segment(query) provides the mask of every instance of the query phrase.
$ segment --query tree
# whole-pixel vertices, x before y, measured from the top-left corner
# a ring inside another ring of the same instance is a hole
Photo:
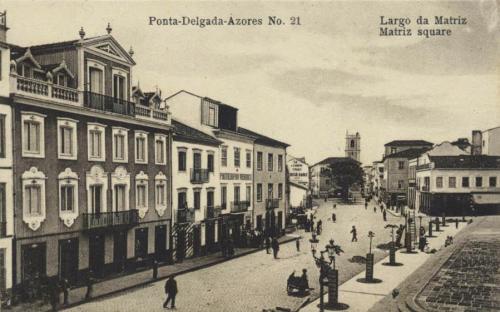
[[[329,174],[331,179],[336,186],[342,188],[342,198],[345,200],[348,200],[349,190],[353,185],[363,185],[363,177],[364,173],[361,167],[358,162],[348,160],[346,161],[333,163],[329,165]]]

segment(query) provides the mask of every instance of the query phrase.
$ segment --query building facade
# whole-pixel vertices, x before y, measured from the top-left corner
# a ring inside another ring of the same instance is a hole
[[[410,149],[432,148],[434,144],[430,142],[423,140],[394,140],[384,145],[385,151],[384,157],[388,156],[388,155],[400,152],[405,150]]]
[[[500,156],[476,155],[444,156],[430,156],[424,153],[418,160],[416,171],[417,190],[416,195],[416,210],[431,215],[440,215],[444,213],[448,216],[458,216],[476,214],[500,214]]]
[[[353,159],[348,157],[329,157],[310,167],[311,186],[311,190],[312,196],[317,198],[321,197],[334,196],[338,190],[332,179],[329,173],[329,169],[331,165],[339,163],[348,162],[357,162]]]
[[[220,206],[215,204],[220,202],[220,178],[219,147],[222,142],[207,134],[172,119],[172,124],[174,128],[172,163],[172,171],[175,177],[172,181],[173,194],[172,203],[172,231],[174,259],[181,260],[186,257],[202,255],[217,250]]]
[[[126,52],[111,34],[112,28],[108,25],[106,35],[86,39],[84,29],[79,31],[80,39],[28,47],[12,46],[10,53],[10,102],[12,117],[14,179],[13,183],[15,219],[14,264],[14,284],[21,292],[25,289],[38,286],[48,279],[66,279],[72,284],[82,282],[90,275],[98,278],[148,265],[154,259],[160,262],[168,262],[169,255],[171,164],[171,132],[170,115],[158,91],[146,94],[132,89],[132,70],[135,63],[130,52]]]
[[[360,162],[360,154],[361,150],[360,139],[360,135],[357,131],[356,134],[349,134],[347,131],[346,134],[345,156],[345,157],[354,159],[358,162]]]
[[[278,236],[284,230],[287,216],[286,177],[286,148],[290,145],[273,139],[245,128],[239,127],[238,132],[255,138],[253,148],[254,152],[253,157],[254,161],[253,168],[253,219],[252,217],[253,226],[263,232],[268,236]]]
[[[306,162],[304,157],[300,158],[294,157],[290,155],[287,155],[287,175],[288,179],[287,183],[288,189],[288,201],[289,207],[307,207],[311,206],[312,202],[310,198],[310,173],[309,166]]]

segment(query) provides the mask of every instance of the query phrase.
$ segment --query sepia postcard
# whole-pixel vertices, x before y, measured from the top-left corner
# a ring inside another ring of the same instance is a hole
[[[149,311],[228,312],[405,311],[500,311],[500,0],[260,1],[197,1],[3,0],[0,4],[0,311],[136,312]]]

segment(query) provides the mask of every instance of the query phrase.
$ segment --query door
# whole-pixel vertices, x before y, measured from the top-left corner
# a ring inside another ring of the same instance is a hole
[[[135,230],[135,257],[143,259],[147,258],[148,254],[148,228],[140,228]]]
[[[115,204],[114,211],[117,212],[126,210],[126,192],[125,185],[119,184],[120,185],[115,185],[114,189],[115,197]]]
[[[102,198],[102,185],[93,185],[90,187],[91,195],[91,205],[92,213],[95,214],[100,214],[101,212]]]
[[[162,262],[167,260],[166,257],[166,227],[165,225],[155,226],[155,257],[158,262]]]
[[[98,234],[94,235],[89,235],[89,269],[93,275],[93,276],[98,277],[102,277],[104,273],[104,267],[105,245],[105,238],[104,234]]]
[[[214,192],[212,191],[207,191],[207,218],[210,218],[208,219],[214,218]]]
[[[283,212],[279,211],[281,212],[278,212],[277,228],[278,232],[277,234],[281,233],[281,232],[283,228]]]
[[[193,227],[193,252],[194,256],[197,256],[201,254],[201,231],[200,226],[197,226]]]
[[[5,258],[5,249],[0,249],[0,293],[5,293],[6,287],[6,277]]]
[[[59,279],[65,279],[71,284],[75,284],[77,281],[78,272],[79,256],[79,242],[78,238],[73,238],[71,239],[59,240]]]
[[[22,259],[21,258],[22,263],[21,266],[22,270],[21,274],[23,283],[29,282],[33,282],[36,284],[40,283],[42,277],[44,277],[46,273],[46,246],[45,242],[40,244],[36,244],[24,245],[21,247]]]
[[[205,228],[206,234],[205,232],[206,250],[209,252],[213,251],[215,239],[215,221],[213,220],[207,220]]]
[[[193,168],[196,169],[201,169],[201,154],[199,153],[194,153],[193,156]]]
[[[117,273],[125,271],[127,256],[127,231],[119,231],[114,233],[113,248],[114,248],[113,253],[113,259],[115,270]]]

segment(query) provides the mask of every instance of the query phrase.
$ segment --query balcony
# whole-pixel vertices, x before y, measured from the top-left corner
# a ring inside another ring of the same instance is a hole
[[[113,113],[135,117],[135,104],[126,100],[87,91],[84,91],[84,105],[85,107],[97,110],[104,112],[108,112]]]
[[[134,209],[133,210],[114,212],[90,213],[83,213],[83,228],[87,230],[123,226],[135,226],[138,222],[138,211]]]
[[[11,74],[10,81],[11,90],[16,90],[16,93],[33,97],[55,101],[67,104],[72,104],[79,103],[79,93],[77,89],[61,86],[48,81],[23,77],[16,74]]]
[[[430,185],[424,185],[421,187],[421,191],[425,192],[429,192],[430,187],[428,186]]]
[[[418,171],[419,170],[425,170],[432,169],[431,163],[426,163],[428,164],[423,164],[416,166],[416,170]]]
[[[240,213],[248,211],[249,205],[250,207],[250,202],[248,201],[234,201],[232,202],[231,203],[231,213]]]
[[[195,222],[195,210],[192,208],[185,208],[181,207],[177,209],[177,223],[191,223]]]
[[[207,219],[213,219],[218,218],[221,214],[221,207],[219,206],[214,207],[212,206],[208,206],[206,212],[207,210]]]
[[[200,169],[196,168],[190,170],[190,177],[191,183],[208,183],[209,181],[209,173],[208,169]]]
[[[276,208],[279,208],[279,199],[266,199],[266,209],[269,210]]]
[[[149,106],[140,105],[136,105],[135,107],[135,111],[136,117],[143,119],[150,119],[162,121],[168,121],[169,116],[168,112],[148,107]]]

